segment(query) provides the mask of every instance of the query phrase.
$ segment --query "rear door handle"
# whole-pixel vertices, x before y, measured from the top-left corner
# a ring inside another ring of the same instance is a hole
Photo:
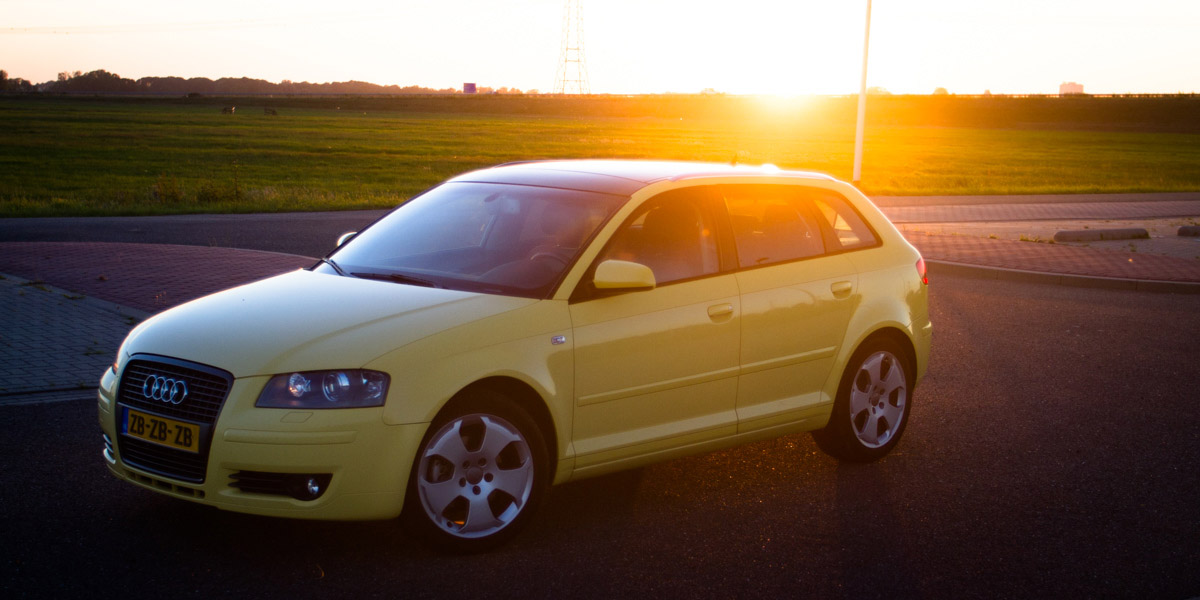
[[[843,298],[849,296],[853,289],[852,283],[848,281],[841,281],[831,284],[831,291],[836,298]]]

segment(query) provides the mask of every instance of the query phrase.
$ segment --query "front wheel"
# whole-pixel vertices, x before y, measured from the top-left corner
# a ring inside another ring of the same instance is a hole
[[[822,450],[838,459],[854,462],[869,462],[883,457],[897,444],[905,428],[911,407],[911,395],[914,370],[907,360],[907,355],[896,342],[889,339],[877,339],[863,345],[853,355],[842,378],[829,422],[824,429],[813,432],[814,439]]]
[[[483,391],[450,406],[431,424],[416,458],[405,505],[404,518],[413,531],[435,546],[452,552],[476,552],[490,549],[511,539],[525,523],[544,492],[548,467],[547,454],[542,436],[536,425],[524,410],[501,394]]]

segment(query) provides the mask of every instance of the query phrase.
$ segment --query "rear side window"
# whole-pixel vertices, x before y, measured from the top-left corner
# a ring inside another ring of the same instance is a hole
[[[804,195],[784,186],[727,186],[722,191],[734,233],[739,266],[744,268],[789,261],[823,254],[826,250],[821,229]]]
[[[829,190],[791,185],[724,185],[717,188],[728,213],[737,251],[739,268],[747,268],[784,262],[878,245],[877,236],[843,196]]]
[[[827,225],[831,234],[826,236],[826,241],[830,251],[848,250],[873,246],[878,243],[875,235],[845,198],[838,194],[822,190],[812,190],[812,202],[825,225]]]

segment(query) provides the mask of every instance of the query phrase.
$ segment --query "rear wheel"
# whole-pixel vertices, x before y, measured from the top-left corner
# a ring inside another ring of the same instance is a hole
[[[906,426],[911,405],[911,389],[914,371],[903,349],[893,340],[882,338],[868,342],[858,349],[852,357],[842,378],[829,422],[824,429],[812,433],[819,447],[827,453],[842,460],[857,462],[869,462],[883,457],[897,444]]]
[[[430,426],[417,457],[411,477],[404,513],[405,520],[413,531],[437,547],[453,552],[475,552],[493,548],[511,539],[525,523],[545,492],[548,467],[547,454],[542,436],[536,425],[524,410],[506,397],[491,391],[477,391],[464,400],[453,403]]]

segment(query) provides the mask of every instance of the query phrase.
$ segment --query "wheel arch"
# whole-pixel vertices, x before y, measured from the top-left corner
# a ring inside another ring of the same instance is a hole
[[[816,443],[826,453],[842,461],[855,462],[870,462],[883,457],[897,444],[908,422],[907,417],[912,405],[911,393],[915,386],[915,381],[909,386],[899,423],[882,444],[868,446],[852,423],[855,419],[849,407],[850,394],[846,386],[850,385],[862,360],[867,359],[875,344],[886,344],[887,350],[901,353],[902,368],[915,372],[918,358],[916,347],[905,330],[893,324],[882,324],[881,326],[865,334],[857,343],[847,346],[845,361],[836,376],[837,388],[834,393],[829,420],[822,429],[811,431]],[[888,416],[888,430],[892,430],[893,416]],[[868,423],[875,423],[874,417],[868,417]]]
[[[847,349],[845,361],[849,361],[852,356],[861,348],[877,340],[887,339],[899,345],[904,354],[909,367],[915,378],[921,367],[915,345],[909,334],[899,326],[893,325],[885,325],[868,333],[860,340]],[[917,384],[914,380],[913,387]]]
[[[552,480],[559,460],[557,432],[549,409],[544,399],[532,386],[521,380],[504,376],[492,376],[471,383],[458,392],[438,410],[438,415],[453,409],[476,391],[486,390],[500,394],[511,400],[527,413],[537,426],[546,445],[547,458],[549,462],[549,475]]]

